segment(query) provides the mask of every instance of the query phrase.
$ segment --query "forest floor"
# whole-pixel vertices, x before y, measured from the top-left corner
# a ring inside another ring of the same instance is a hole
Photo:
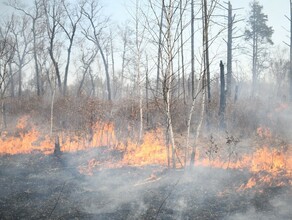
[[[38,153],[23,155],[0,155],[0,219],[110,219],[216,219],[291,219],[292,188],[287,186],[279,187],[265,187],[241,190],[240,186],[248,181],[251,174],[247,171],[237,170],[227,170],[215,168],[197,167],[191,170],[176,170],[154,165],[153,166],[135,167],[124,166],[109,168],[101,166],[91,171],[90,176],[84,171],[90,158],[106,158],[115,155],[117,160],[120,154],[107,151],[102,148],[74,153],[65,153],[58,157],[51,155],[45,155]]]

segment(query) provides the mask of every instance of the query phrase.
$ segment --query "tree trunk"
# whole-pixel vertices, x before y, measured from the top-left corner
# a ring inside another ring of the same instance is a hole
[[[67,84],[68,78],[69,68],[70,62],[71,52],[73,43],[74,33],[71,39],[70,38],[70,43],[67,53],[67,60],[65,70],[65,72],[63,86],[63,96],[66,96],[67,94]]]
[[[139,0],[136,0],[136,10],[135,29],[135,44],[136,50],[135,63],[135,67],[137,75],[138,90],[139,106],[139,135],[138,144],[139,146],[142,142],[143,136],[143,94],[142,90],[143,86],[142,85],[141,68],[141,58],[142,52],[141,48],[142,40],[144,39],[139,39],[140,35],[139,34],[139,12],[138,14],[139,6]]]
[[[35,28],[36,22],[36,18],[32,18],[33,24],[32,23],[33,40],[33,54],[35,70],[36,78],[36,84],[37,96],[40,96],[41,94],[41,88],[40,81],[39,70],[38,61],[37,52],[37,48],[36,31],[36,26]]]
[[[126,33],[124,33],[124,37],[123,41],[124,39],[123,46],[122,61],[121,77],[121,82],[120,97],[122,100],[123,96],[124,77],[126,62],[125,62],[126,60],[126,52],[127,44]]]
[[[208,15],[207,4],[207,0],[204,0],[204,32],[205,38],[204,36],[205,42],[205,61],[206,67],[205,65],[207,77],[207,91],[208,103],[212,102],[211,101],[211,91],[210,74],[210,70],[209,53],[209,38],[208,34],[209,24]]]
[[[292,101],[292,0],[290,0],[290,69],[289,76],[290,86],[290,90],[289,95],[291,103]]]
[[[188,117],[187,122],[187,136],[186,140],[185,157],[185,166],[187,166],[187,162],[189,155],[190,135],[191,127],[192,117],[196,103],[196,97],[197,95],[193,98],[192,103]],[[199,88],[199,84],[197,87],[197,90],[196,94],[200,93],[199,92],[198,90]],[[192,150],[193,152],[195,151],[193,150]]]
[[[205,92],[202,92],[202,101],[201,105],[200,120],[197,127],[195,134],[195,141],[192,147],[192,151],[190,161],[190,166],[193,167],[194,167],[195,163],[195,158],[196,154],[197,144],[199,137],[201,129],[203,122],[205,109],[206,105],[205,100],[206,100],[206,96]],[[206,90],[204,84],[203,86],[203,91]]]
[[[229,0],[228,5],[228,32],[227,49],[227,83],[226,87],[227,91],[227,97],[231,98],[232,82],[232,40],[233,24],[232,7],[232,6]]]
[[[176,168],[176,147],[174,139],[173,127],[171,113],[171,91],[172,87],[173,71],[173,55],[172,38],[171,29],[173,20],[173,1],[169,0],[169,3],[168,12],[166,16],[167,22],[167,30],[166,34],[167,46],[167,55],[168,53],[167,61],[168,63],[166,71],[166,86],[165,90],[166,94],[165,101],[166,99],[166,110],[167,122],[169,130],[169,135],[170,141],[172,148],[172,164],[173,168]]]
[[[20,66],[18,72],[18,78],[19,76],[18,83],[18,97],[21,97],[22,95],[22,65],[20,62]]]
[[[108,63],[104,53],[98,40],[97,42],[96,42],[102,58],[105,70],[106,77],[107,91],[107,96],[109,101],[113,100],[112,99],[111,92],[111,90],[110,75],[108,65]]]
[[[149,125],[149,81],[150,83],[149,78],[148,62],[148,58],[146,55],[146,81],[145,85],[146,97],[146,124],[148,128]]]
[[[98,95],[96,93],[95,82],[94,84],[94,79],[91,68],[89,70],[89,74],[92,87],[92,91],[90,95],[94,97],[94,96]]]
[[[115,76],[115,66],[114,53],[113,42],[112,33],[111,31],[110,37],[111,37],[110,41],[111,55],[112,71],[112,82],[113,94],[114,92],[113,97],[115,99],[117,91],[117,80]]]
[[[253,33],[253,37],[252,48],[253,52],[252,50],[252,92],[251,96],[254,97],[256,93],[257,81],[257,74],[258,76],[257,69],[257,40],[256,33]],[[254,9],[254,15],[253,15],[255,18],[255,11]],[[255,26],[255,22],[253,25]]]
[[[160,19],[159,33],[158,46],[157,62],[157,66],[156,87],[156,96],[158,96],[159,92],[160,77],[161,65],[162,46],[162,35],[163,21],[165,6],[164,0],[162,0],[161,16]]]
[[[55,87],[54,87],[52,92],[51,103],[51,110],[50,125],[50,135],[52,138],[53,130],[53,125],[54,119],[53,121],[54,117],[54,108],[55,92]]]
[[[58,87],[61,94],[62,94],[62,86],[60,73],[58,63],[55,59],[53,52],[53,47],[54,49],[53,43],[53,39],[52,37],[49,50],[49,54],[53,64],[55,71],[55,75],[56,73]]]
[[[2,129],[6,129],[7,128],[7,124],[6,109],[5,101],[2,96],[2,101],[1,105],[2,103],[1,107],[2,119]]]
[[[183,96],[184,104],[186,104],[186,96],[185,79],[185,68],[184,64],[185,66],[184,57],[184,46],[183,29],[183,21],[182,16],[183,18],[183,12],[182,3],[183,1],[181,0],[180,3],[180,18],[181,16],[180,20],[181,36],[180,42],[181,40],[180,50],[181,48],[181,60],[182,76],[182,82],[183,92]],[[193,47],[192,49],[194,49]]]
[[[203,17],[203,48],[204,48],[203,52],[204,68],[203,88],[206,89],[207,100],[205,109],[206,111],[206,121],[207,129],[209,129],[210,125],[211,112],[210,111],[211,96],[210,81],[210,71],[209,52],[208,29],[209,25],[208,16],[207,4],[207,0],[203,0],[202,2],[203,6],[203,11],[202,9]]]
[[[195,59],[194,44],[194,32],[195,34],[194,27],[194,0],[191,0],[191,83],[192,99],[194,99],[195,95],[195,68],[194,63]]]
[[[14,81],[14,76],[12,68],[12,62],[10,62],[9,65],[9,69],[10,83],[10,96],[13,97],[15,96],[15,92],[14,94],[15,90]]]
[[[220,129],[224,130],[226,128],[225,121],[225,112],[226,100],[225,83],[224,65],[223,64],[221,60],[220,63],[220,88],[221,86],[220,93],[220,99],[219,116],[219,125]]]
[[[61,149],[60,142],[58,134],[55,139],[55,143],[54,154],[55,156],[59,156],[61,153]]]

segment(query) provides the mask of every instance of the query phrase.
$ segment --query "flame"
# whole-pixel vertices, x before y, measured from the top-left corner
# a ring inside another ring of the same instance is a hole
[[[28,116],[21,118],[18,122],[16,126],[16,133],[13,135],[9,135],[8,132],[4,132],[1,134],[0,145],[1,146],[0,151],[0,155],[5,154],[9,154],[13,155],[18,154],[26,154],[31,153],[34,151],[41,151],[45,153],[49,153],[51,148],[50,143],[48,146],[48,140],[46,136],[41,142],[40,137],[40,133],[33,127],[29,129],[31,125],[27,124]]]
[[[133,166],[158,165],[167,166],[167,149],[165,145],[165,139],[163,129],[158,129],[146,132],[139,144],[131,139],[126,141],[118,139],[115,132],[115,128],[113,123],[97,121],[92,127],[90,131],[90,135],[85,132],[81,133],[71,132],[59,132],[58,135],[62,152],[75,152],[81,150],[86,150],[92,148],[105,147],[109,153],[111,151],[120,152],[121,156],[117,159],[111,158],[101,161],[93,156],[89,161],[87,165],[79,168],[80,172],[92,175],[95,169],[110,168],[126,166]],[[203,150],[196,152],[196,166],[204,166],[225,169],[249,170],[252,176],[248,181],[240,186],[239,190],[250,189],[262,184],[270,186],[277,186],[292,185],[292,153],[291,146],[274,148],[267,145],[258,148],[253,152],[244,154],[235,158],[230,156],[225,157],[219,154],[214,157],[207,157]],[[29,123],[29,117],[20,118],[16,126],[15,133],[2,132],[0,140],[0,155],[7,154],[13,155],[16,154],[27,154],[35,152],[40,152],[44,154],[52,154],[54,151],[55,140],[37,130],[35,126]],[[272,135],[270,128],[262,127],[257,129],[257,134],[261,137],[271,141]],[[183,153],[178,151],[178,155]]]
[[[8,134],[8,132],[2,132],[0,142],[0,155],[7,154],[13,155],[18,154],[28,154],[33,152],[38,151],[45,154],[50,154],[54,152],[54,148],[55,140],[47,135],[42,135],[32,124],[28,123],[30,117],[26,116],[19,119],[16,128],[16,134]],[[112,146],[116,144],[116,141],[113,124],[107,123],[96,122],[92,127],[93,133],[91,139],[91,141],[88,141],[90,138],[86,135],[77,134],[73,132],[59,132],[58,135],[60,140],[61,150],[63,152],[74,152],[94,147],[107,146]]]
[[[161,129],[158,129],[154,131],[147,132],[144,136],[142,144],[138,145],[137,144],[130,141],[128,144],[127,150],[123,158],[122,162],[123,164],[139,166],[147,165],[152,164],[157,164],[166,165],[167,161],[167,150],[165,146],[164,138],[163,133]]]

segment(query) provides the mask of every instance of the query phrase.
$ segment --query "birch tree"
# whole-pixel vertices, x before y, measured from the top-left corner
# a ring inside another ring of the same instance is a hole
[[[135,57],[135,72],[137,75],[137,80],[138,88],[137,86],[138,91],[139,105],[139,135],[138,144],[140,144],[142,140],[143,136],[143,86],[143,82],[144,82],[142,74],[142,62],[143,48],[145,32],[145,27],[140,28],[140,21],[141,23],[140,15],[141,17],[140,8],[140,0],[136,0],[135,22],[135,51],[134,49]]]

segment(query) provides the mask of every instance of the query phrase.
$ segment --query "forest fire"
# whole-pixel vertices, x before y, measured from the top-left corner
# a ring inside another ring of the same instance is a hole
[[[105,1],[89,0],[76,1],[62,0],[5,0],[1,7],[0,46],[0,219],[155,219],[159,220],[200,219],[291,219],[292,187],[292,57],[283,41],[286,34],[281,33],[279,26],[292,27],[292,3],[267,3],[263,0],[254,1],[186,0]],[[285,14],[289,16],[290,25],[284,22]]]
[[[122,152],[121,160],[115,161],[110,160],[101,162],[93,155],[85,168],[80,169],[80,171],[91,175],[93,170],[99,167],[106,168],[116,168],[126,166],[167,165],[167,149],[165,146],[165,138],[161,129],[145,133],[143,140],[139,146],[136,142],[129,140],[122,142],[118,140],[115,134],[114,124],[97,122],[93,127],[93,132],[91,140],[85,135],[74,135],[68,132],[59,134],[62,152],[73,152],[106,146],[109,151],[118,151]],[[235,160],[228,158],[218,157],[214,159],[210,160],[203,151],[197,153],[195,165],[200,166],[227,169],[247,170],[251,172],[252,176],[247,183],[240,186],[240,190],[253,188],[258,185],[277,186],[292,185],[292,153],[284,147],[274,148],[267,146],[259,147],[254,153],[245,153]],[[35,152],[40,152],[47,155],[54,153],[54,141],[48,136],[42,136],[40,132],[30,123],[28,117],[24,117],[18,120],[15,134],[3,133],[0,142],[0,154],[7,154],[11,155],[20,154],[29,154]],[[260,128],[256,130],[261,138],[271,138],[272,134],[268,128]]]

